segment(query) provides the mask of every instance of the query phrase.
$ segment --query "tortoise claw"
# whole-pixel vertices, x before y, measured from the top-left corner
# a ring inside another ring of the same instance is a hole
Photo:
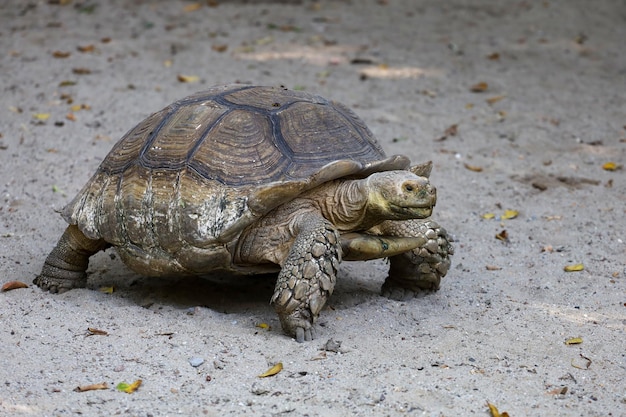
[[[295,338],[298,343],[302,343],[306,341],[310,341],[315,339],[316,337],[316,332],[314,327],[313,327],[306,329],[302,327],[297,327],[296,330]]]

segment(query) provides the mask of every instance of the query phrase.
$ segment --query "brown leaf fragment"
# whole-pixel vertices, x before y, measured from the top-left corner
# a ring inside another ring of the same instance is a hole
[[[24,288],[28,288],[28,285],[20,281],[11,281],[7,282],[2,286],[0,292],[4,292],[16,289]]]
[[[565,385],[564,387],[561,387],[553,389],[547,392],[548,395],[563,395],[567,393],[568,389]]]
[[[458,133],[458,124],[452,124],[444,131],[444,135],[449,136],[456,136]]]
[[[470,90],[471,92],[480,93],[487,91],[488,87],[488,83],[484,82],[480,82],[476,84],[475,84],[470,87]]]
[[[488,98],[485,101],[490,105],[492,105],[505,98],[505,96],[503,95],[498,95],[500,96],[496,96]]]
[[[502,270],[502,267],[501,267],[494,265],[486,265],[486,269],[489,271],[493,271]]]
[[[81,75],[86,75],[91,74],[91,70],[87,68],[81,67],[76,67],[78,68],[73,68],[72,71],[74,74]]]
[[[64,58],[68,58],[71,54],[70,52],[64,51],[54,51],[51,55],[55,58],[63,59]]]
[[[483,168],[479,166],[473,165],[466,163],[464,163],[464,167],[469,170],[475,172],[482,172],[483,170]]]
[[[99,390],[108,389],[108,384],[105,382],[101,382],[103,383],[98,383],[94,384],[79,386],[74,389],[75,392],[83,392],[95,390]]]
[[[537,189],[541,191],[545,191],[548,187],[547,185],[541,182],[532,182],[531,185],[532,187]]]
[[[87,44],[89,45],[79,45],[77,48],[78,51],[82,53],[85,53],[94,52],[95,48],[96,47],[92,44]]]
[[[228,44],[215,44],[210,48],[214,51],[219,52],[221,53],[227,51],[228,47]]]
[[[103,43],[110,43],[112,39],[109,37],[104,37],[100,39],[100,42]]]
[[[508,232],[506,230],[502,230],[501,232],[495,235],[495,238],[502,241],[506,242],[510,241],[509,240]]]
[[[108,332],[94,328],[89,328],[87,329],[88,333],[86,336],[100,335],[104,335],[104,336],[108,335]]]
[[[581,354],[579,354],[580,357],[586,361],[583,365],[579,365],[575,363],[575,359],[572,359],[571,364],[571,366],[577,369],[586,370],[590,369],[589,368],[592,363],[591,359]]]
[[[487,59],[492,60],[492,61],[499,60],[500,56],[501,55],[497,52],[494,52],[487,56]]]

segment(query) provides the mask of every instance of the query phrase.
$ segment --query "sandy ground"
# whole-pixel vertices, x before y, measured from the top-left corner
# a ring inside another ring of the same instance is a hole
[[[283,334],[268,301],[274,284],[268,279],[149,280],[130,273],[110,249],[91,260],[89,287],[54,296],[32,287],[0,293],[0,415],[65,416],[281,415],[338,416],[391,415],[442,416],[489,415],[487,401],[513,416],[626,416],[626,317],[625,170],[607,170],[606,163],[626,165],[626,6],[622,0],[576,1],[325,1],[296,4],[221,2],[217,7],[177,1],[78,1],[68,2],[10,0],[0,4],[0,282],[18,280],[30,284],[66,225],[57,213],[85,183],[116,140],[147,115],[184,96],[214,84],[238,82],[302,88],[349,105],[367,122],[389,154],[402,153],[417,161],[434,160],[433,181],[440,194],[434,217],[456,238],[456,256],[440,291],[402,303],[378,295],[387,268],[383,261],[343,264],[335,293],[321,315],[318,340],[300,345]],[[135,393],[116,391],[118,382],[144,381]],[[263,379],[256,377],[279,361],[285,366],[277,376]],[[75,393],[75,387],[106,382],[108,389]],[[565,273],[564,267],[581,263],[585,270]],[[503,219],[505,210],[517,210],[517,218]],[[88,335],[88,328],[103,330],[109,335]],[[565,344],[569,338],[582,338],[582,344]],[[326,344],[329,339],[340,342],[339,349]],[[98,289],[113,286],[112,295]],[[189,359],[204,360],[193,368]]]

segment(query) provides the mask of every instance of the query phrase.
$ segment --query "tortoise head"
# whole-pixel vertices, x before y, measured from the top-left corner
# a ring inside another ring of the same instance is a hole
[[[428,218],[431,214],[436,202],[436,190],[429,182],[428,178],[416,175],[409,170],[399,170],[374,173],[365,180],[367,185],[366,189],[368,200],[367,207],[368,213],[386,220],[402,220]]]

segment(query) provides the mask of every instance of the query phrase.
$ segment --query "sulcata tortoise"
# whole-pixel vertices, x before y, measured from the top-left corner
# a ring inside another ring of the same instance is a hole
[[[328,297],[332,294],[340,261],[389,258],[390,268],[382,293],[391,298],[406,298],[421,290],[436,289],[448,270],[453,250],[445,230],[429,218],[436,200],[435,188],[429,184],[430,163],[411,166],[408,158],[398,155],[387,157],[367,126],[347,107],[312,94],[280,88],[235,85],[210,88],[176,102],[139,123],[117,143],[79,194],[61,212],[68,225],[34,282],[43,289],[54,293],[85,286],[89,256],[114,245],[125,265],[145,276],[204,275],[219,270],[250,274],[280,271],[271,301],[285,332],[300,342],[315,338],[314,324]]]

